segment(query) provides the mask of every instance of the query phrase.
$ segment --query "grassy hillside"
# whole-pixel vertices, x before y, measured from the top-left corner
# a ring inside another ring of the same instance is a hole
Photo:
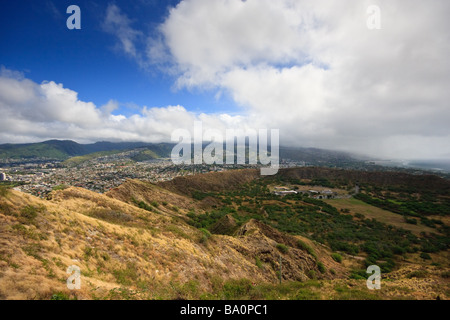
[[[131,158],[134,161],[138,161],[136,162],[151,160],[156,159],[160,157],[157,153],[151,150],[150,150],[147,149],[140,152],[136,155]]]
[[[76,166],[81,164],[87,161],[92,160],[96,158],[111,155],[113,155],[122,152],[120,151],[115,150],[113,151],[104,151],[87,154],[87,155],[72,157],[62,162],[62,165],[70,167]]]
[[[44,200],[9,189],[0,188],[0,299],[276,299],[437,299],[450,299],[447,215],[431,216],[438,222],[431,226],[419,219],[415,225],[406,222],[401,214],[380,208],[355,199],[316,200],[297,195],[282,197],[271,194],[271,187],[282,185],[291,188],[321,181],[345,192],[351,189],[343,180],[325,179],[320,170],[308,179],[298,179],[299,173],[295,173],[295,181],[283,172],[277,177],[261,178],[254,169],[233,171],[176,178],[170,182],[153,184],[131,179],[104,195],[73,187],[54,191]],[[366,288],[367,264],[378,264],[383,269],[382,290],[371,291]],[[67,268],[73,264],[81,268],[82,289],[72,291],[66,288]],[[376,183],[361,190],[374,198],[379,193],[402,204],[402,192],[386,194],[383,189],[374,190]],[[446,195],[436,191],[435,196],[443,202]],[[281,285],[279,283],[280,257],[282,262]],[[422,198],[424,204],[433,199]],[[413,196],[421,198],[420,191]]]
[[[70,155],[66,151],[61,149],[56,146],[51,145],[44,143],[38,143],[36,144],[12,145],[9,144],[5,145],[0,145],[0,158],[3,159],[10,158],[14,159],[25,158],[41,158],[64,159]]]
[[[259,233],[256,226],[251,235],[236,238],[209,234],[188,225],[184,220],[184,210],[176,209],[172,206],[160,204],[147,205],[153,209],[145,209],[81,189],[69,188],[53,193],[51,201],[46,201],[14,191],[3,193],[1,200],[0,262],[2,269],[0,277],[0,298],[5,299],[23,298],[28,299],[48,299],[57,293],[66,297],[91,298],[125,298],[133,292],[139,292],[138,298],[186,298],[201,297],[220,298],[224,295],[235,294],[232,289],[228,294],[226,284],[247,287],[249,279],[261,285],[273,283],[277,280],[276,270],[272,266],[278,258],[277,243],[266,235]],[[287,280],[308,280],[306,273],[313,269],[318,273],[315,259],[301,249],[293,248],[290,252],[282,255],[289,263],[283,276]],[[71,292],[65,287],[66,269],[70,264],[81,267],[83,287],[80,291]],[[266,260],[260,268],[255,261],[263,245]]]
[[[130,150],[138,148],[145,148],[148,150],[147,155],[144,151],[143,155],[159,157],[169,157],[173,144],[163,143],[154,144],[139,142],[124,142],[120,143],[104,142],[99,142],[91,144],[79,144],[73,141],[50,140],[41,143],[19,144],[4,144],[0,145],[0,159],[39,158],[47,158],[63,160],[73,157],[81,156],[101,152],[112,152]]]

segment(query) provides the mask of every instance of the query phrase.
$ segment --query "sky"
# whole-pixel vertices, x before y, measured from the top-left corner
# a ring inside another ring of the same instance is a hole
[[[83,143],[99,141],[124,141],[171,142],[171,133],[180,128],[193,131],[194,121],[202,121],[204,129],[280,129],[280,145],[322,148],[352,152],[385,159],[450,159],[450,19],[450,2],[446,0],[339,0],[164,0],[107,1],[53,0],[34,1],[18,0],[0,2],[0,143],[36,142],[51,139],[68,139]],[[65,11],[71,4],[80,7],[81,29],[68,29],[66,22],[72,14]]]

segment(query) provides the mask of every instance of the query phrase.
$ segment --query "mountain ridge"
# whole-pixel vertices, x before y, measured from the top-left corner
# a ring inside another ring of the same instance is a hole
[[[43,142],[19,144],[0,144],[0,159],[37,158],[53,158],[59,160],[66,160],[71,157],[88,155],[88,154],[106,151],[123,151],[141,148],[146,148],[151,154],[136,157],[137,160],[141,159],[160,157],[170,157],[171,151],[175,144],[162,142],[158,143],[132,142],[113,142],[103,141],[87,144],[81,144],[71,140],[48,140]],[[348,152],[330,150],[314,148],[294,147],[290,147],[280,146],[280,159],[290,159],[288,160],[321,163],[337,162],[352,163],[360,162]]]

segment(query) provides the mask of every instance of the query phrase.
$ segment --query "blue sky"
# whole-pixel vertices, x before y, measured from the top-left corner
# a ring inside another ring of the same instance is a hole
[[[101,27],[109,1],[30,1],[3,1],[0,16],[1,35],[0,40],[0,64],[9,69],[20,71],[28,78],[38,83],[45,81],[55,81],[77,92],[80,100],[93,102],[99,106],[105,104],[112,99],[117,100],[121,105],[114,113],[128,115],[139,112],[133,105],[153,107],[157,106],[182,105],[188,110],[196,112],[232,112],[235,107],[233,101],[224,96],[217,100],[214,91],[178,89],[174,88],[175,77],[166,74],[155,67],[145,70],[139,68],[136,62],[117,50],[114,36],[105,32]],[[144,30],[152,34],[155,28],[167,17],[169,8],[180,1],[146,1],[114,1],[133,21],[133,27]],[[81,8],[82,30],[69,30],[66,26],[66,20],[70,15],[65,12],[70,4],[76,4]]]
[[[180,128],[192,130],[195,121],[203,121],[203,129],[210,128],[223,132],[227,129],[279,129],[281,145],[323,148],[347,151],[389,159],[450,159],[450,98],[449,21],[450,2],[446,0],[410,0],[406,6],[403,0],[192,0],[160,1],[156,0],[112,1],[17,0],[1,2],[0,17],[0,143],[36,142],[51,139],[71,139],[79,142],[112,141],[170,141],[173,131]],[[81,30],[68,30],[66,8],[73,3],[81,8]]]

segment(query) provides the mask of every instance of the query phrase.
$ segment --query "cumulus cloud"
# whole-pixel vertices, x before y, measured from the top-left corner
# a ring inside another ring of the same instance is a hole
[[[417,0],[407,2],[381,0],[377,1],[287,0],[274,1],[266,0],[184,0],[175,7],[160,28],[164,40],[178,73],[176,84],[181,88],[207,88],[227,91],[242,108],[244,114],[252,123],[269,128],[280,128],[282,143],[342,149],[392,157],[438,157],[450,152],[449,107],[450,63],[447,57],[450,47],[449,22],[446,15],[450,8],[448,1],[436,0],[425,3]],[[381,8],[381,30],[370,30],[367,26],[367,8],[374,3]]]
[[[209,127],[223,129],[232,127],[280,129],[281,144],[339,149],[392,158],[422,158],[447,157],[450,152],[450,107],[450,61],[447,57],[450,50],[450,22],[447,17],[450,7],[450,2],[443,0],[420,1],[378,0],[316,0],[184,0],[170,10],[167,17],[151,35],[135,28],[132,20],[116,5],[108,5],[102,25],[104,30],[115,36],[119,48],[145,70],[157,66],[174,76],[175,87],[181,89],[210,89],[220,99],[221,93],[227,93],[242,110],[239,116],[190,113],[180,105],[155,108],[140,107],[140,113],[129,117],[111,114],[119,105],[113,100],[103,107],[78,100],[76,92],[51,81],[39,84],[11,72],[3,72],[0,82],[0,108],[12,121],[1,118],[0,140],[23,139],[28,136],[85,139],[158,141],[168,139],[174,128],[192,128],[194,120],[203,120]],[[369,30],[366,26],[368,5],[378,5],[381,11],[381,29]]]
[[[92,142],[104,140],[113,141],[119,141],[170,142],[171,133],[176,129],[181,128],[193,129],[195,121],[202,121],[206,127],[212,127],[222,129],[232,126],[235,121],[239,122],[241,117],[233,117],[226,115],[214,115],[196,114],[189,112],[182,106],[155,107],[151,108],[144,106],[139,108],[140,112],[129,117],[112,114],[119,106],[118,102],[112,100],[102,106],[97,106],[91,102],[80,101],[76,92],[52,81],[39,84],[25,78],[20,74],[3,68],[0,77],[0,108],[2,115],[0,119],[0,142],[19,142],[41,141],[47,139],[71,139],[81,142]]]

